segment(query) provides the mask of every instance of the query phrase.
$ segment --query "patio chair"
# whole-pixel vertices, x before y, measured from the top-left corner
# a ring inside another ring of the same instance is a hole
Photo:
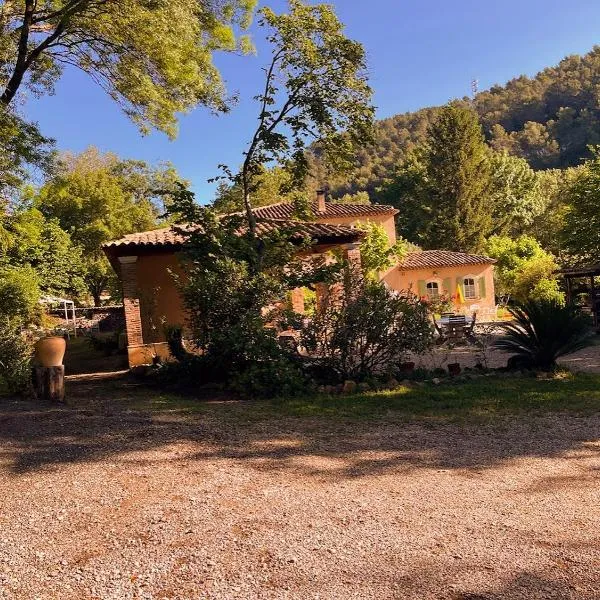
[[[436,341],[436,344],[441,345],[446,342],[446,337],[443,330],[436,321],[435,316],[432,316],[433,325],[435,330],[438,335],[438,337]]]

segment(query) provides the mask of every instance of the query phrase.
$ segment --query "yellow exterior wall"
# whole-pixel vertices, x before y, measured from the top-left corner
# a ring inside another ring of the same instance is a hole
[[[394,267],[384,274],[383,281],[391,288],[398,291],[409,290],[416,294],[420,295],[419,282],[429,282],[434,281],[438,282],[440,294],[446,293],[453,297],[457,295],[457,278],[471,277],[475,279],[475,287],[477,295],[476,299],[466,299],[462,304],[454,297],[455,310],[470,310],[471,306],[477,305],[481,308],[490,308],[495,307],[495,295],[493,271],[493,265],[485,264],[482,265],[467,265],[459,266],[404,270],[400,267]],[[479,281],[482,277],[484,281],[485,295],[481,297]],[[445,286],[450,281],[450,290]]]
[[[341,217],[333,218],[329,217],[325,219],[317,219],[317,222],[338,225],[356,225],[369,222],[381,224],[385,230],[392,246],[396,241],[396,235],[394,215],[375,215],[361,218]]]
[[[170,271],[182,276],[183,272],[176,253],[158,254],[140,255],[137,260],[137,283],[139,294],[143,336],[145,344],[165,341],[164,325],[185,325],[187,320],[184,304]]]

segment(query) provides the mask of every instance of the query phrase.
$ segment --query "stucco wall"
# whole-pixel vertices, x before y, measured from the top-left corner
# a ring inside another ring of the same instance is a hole
[[[446,293],[452,296],[456,296],[457,288],[457,280],[472,277],[475,281],[475,286],[477,297],[473,299],[465,299],[464,304],[454,300],[456,309],[468,309],[473,305],[478,305],[482,308],[490,308],[495,306],[495,294],[493,274],[493,265],[468,265],[462,266],[408,270],[404,270],[400,267],[393,268],[384,275],[383,279],[391,288],[399,291],[404,290],[410,290],[419,295],[424,295],[424,284],[433,281],[438,283],[440,294]]]
[[[143,337],[145,343],[165,341],[163,324],[172,325],[186,325],[186,315],[183,303],[170,271],[183,276],[183,271],[175,253],[161,254],[140,255],[137,260],[137,283],[139,295]]]
[[[394,244],[396,240],[396,233],[395,228],[394,215],[377,215],[373,216],[368,216],[360,218],[342,217],[333,218],[329,217],[325,219],[317,219],[317,222],[326,223],[337,225],[356,225],[362,222],[363,223],[369,222],[381,224],[385,230],[387,234],[391,244]]]

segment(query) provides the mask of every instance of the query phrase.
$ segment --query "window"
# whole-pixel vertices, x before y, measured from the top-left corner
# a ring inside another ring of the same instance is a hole
[[[427,292],[427,296],[431,299],[435,299],[439,298],[439,286],[437,282],[429,282],[426,286]]]
[[[476,290],[475,285],[475,280],[472,278],[464,278],[464,295],[465,299],[473,299],[477,298]]]

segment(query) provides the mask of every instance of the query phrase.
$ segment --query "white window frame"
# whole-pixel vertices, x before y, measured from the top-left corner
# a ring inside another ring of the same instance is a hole
[[[441,294],[441,283],[437,280],[430,280],[426,281],[426,290],[427,298],[434,300],[439,299],[439,298]],[[435,284],[436,288],[436,294],[434,297],[430,292],[429,286],[433,284]]]
[[[478,286],[479,278],[473,275],[465,275],[462,280],[463,286],[463,292],[465,300],[474,300],[479,299]],[[472,289],[473,293],[473,296],[467,294],[467,286],[466,281],[469,279],[473,281]]]

